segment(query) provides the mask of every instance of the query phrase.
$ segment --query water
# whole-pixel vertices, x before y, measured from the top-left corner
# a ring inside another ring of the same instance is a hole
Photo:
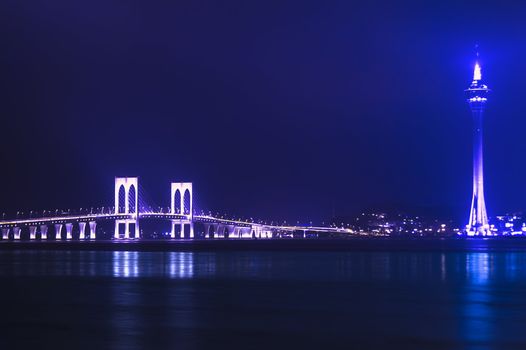
[[[277,348],[358,349],[384,348],[397,349],[526,349],[526,252],[217,252],[4,251],[0,251],[0,349],[68,348],[73,349],[273,349]]]

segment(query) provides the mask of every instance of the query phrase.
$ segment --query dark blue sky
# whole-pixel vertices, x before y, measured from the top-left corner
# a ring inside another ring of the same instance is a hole
[[[334,207],[339,216],[372,207],[435,207],[449,210],[460,219],[467,217],[471,193],[471,117],[462,92],[471,82],[474,43],[480,43],[484,78],[493,91],[485,118],[486,195],[489,214],[525,209],[526,127],[524,108],[526,5],[470,1],[402,2],[395,6],[391,1],[352,2],[264,1],[22,1],[7,0],[0,3],[1,69],[0,207],[4,210],[111,205],[114,175],[139,175],[149,197],[159,205],[169,205],[169,181],[186,179],[195,183],[197,207],[240,215],[282,219],[321,220],[331,216]]]

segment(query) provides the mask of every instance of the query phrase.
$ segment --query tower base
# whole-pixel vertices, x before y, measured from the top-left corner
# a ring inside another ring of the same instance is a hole
[[[489,225],[475,226],[466,225],[464,232],[467,236],[492,236],[493,234]]]

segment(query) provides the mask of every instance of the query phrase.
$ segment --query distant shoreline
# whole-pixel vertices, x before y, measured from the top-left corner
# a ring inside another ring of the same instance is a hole
[[[526,251],[526,237],[471,238],[399,238],[373,237],[359,238],[337,239],[273,239],[257,240],[253,239],[239,240],[218,239],[210,240],[128,240],[68,241],[51,241],[47,242],[37,241],[8,242],[4,241],[0,242],[0,252],[18,250],[82,250],[119,251],[199,251],[210,252],[233,251],[329,251],[341,252],[380,251],[411,251],[420,252],[429,251],[440,252],[469,251],[473,252]]]

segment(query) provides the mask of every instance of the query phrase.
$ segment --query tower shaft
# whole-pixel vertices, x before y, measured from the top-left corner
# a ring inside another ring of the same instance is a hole
[[[482,123],[483,119],[483,107],[480,105],[472,105],[473,123],[473,193],[469,223],[469,228],[472,233],[486,235],[489,225],[484,196],[483,158],[483,127]]]

